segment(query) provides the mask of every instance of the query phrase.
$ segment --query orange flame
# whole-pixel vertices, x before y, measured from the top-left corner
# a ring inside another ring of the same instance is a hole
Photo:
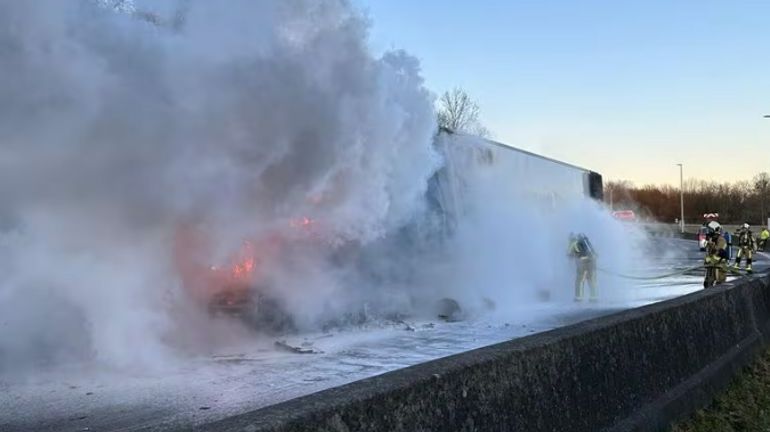
[[[236,263],[231,267],[231,277],[236,280],[241,281],[245,281],[251,279],[256,267],[256,261],[253,244],[245,240],[242,246]]]

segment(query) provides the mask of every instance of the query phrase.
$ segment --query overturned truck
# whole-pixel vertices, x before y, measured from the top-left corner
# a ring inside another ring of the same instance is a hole
[[[487,172],[499,185],[500,199],[516,198],[537,201],[546,205],[552,205],[561,200],[584,197],[592,198],[599,201],[603,201],[603,180],[599,173],[491,140],[469,135],[455,133],[443,128],[436,138],[436,147],[444,159],[444,166],[431,178],[427,199],[448,218],[455,218],[461,213],[467,187],[468,176],[472,173]]]
[[[441,253],[441,248],[446,248],[472,201],[474,182],[481,178],[495,183],[496,200],[525,200],[547,209],[564,200],[589,197],[602,200],[602,177],[598,173],[489,140],[443,130],[435,136],[434,145],[444,162],[429,180],[426,188],[424,212],[396,231],[371,244],[319,244],[324,222],[302,217],[290,222],[260,238],[248,239],[222,262],[213,265],[189,254],[182,264],[185,284],[195,292],[195,297],[211,315],[237,318],[261,330],[283,332],[295,329],[296,317],[292,316],[282,296],[280,282],[271,277],[269,270],[279,266],[286,268],[295,255],[314,248],[323,250],[320,254],[328,267],[344,268],[350,284],[380,284],[381,288],[369,291],[367,299],[350,295],[349,307],[345,312],[326,317],[322,327],[359,323],[373,316],[400,317],[418,304],[437,304],[437,315],[445,315],[446,297],[427,298],[403,288],[417,284],[419,268],[413,263],[422,262],[426,255]],[[196,250],[201,245],[186,245],[185,250]],[[388,304],[391,309],[372,307],[378,304]],[[402,287],[402,291],[394,292],[393,286]],[[382,296],[381,302],[371,296]],[[389,263],[382,263],[384,255]]]

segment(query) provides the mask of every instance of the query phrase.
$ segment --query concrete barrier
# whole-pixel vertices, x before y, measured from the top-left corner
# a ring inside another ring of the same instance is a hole
[[[673,420],[705,404],[728,383],[734,372],[749,361],[770,339],[770,278],[755,276],[731,284],[652,305],[456,355],[356,382],[227,419],[197,428],[206,431],[521,431],[643,431],[662,430]]]

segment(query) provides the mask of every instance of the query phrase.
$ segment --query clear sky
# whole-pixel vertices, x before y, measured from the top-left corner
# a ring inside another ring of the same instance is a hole
[[[679,183],[679,162],[684,164],[685,178],[724,180],[750,179],[757,172],[770,170],[770,120],[761,117],[770,113],[770,1],[650,0],[477,0],[354,0],[372,19],[371,45],[375,52],[401,48],[420,58],[428,88],[438,93],[455,86],[463,87],[477,100],[482,110],[482,120],[497,140],[601,172],[608,179],[626,179],[638,183]]]

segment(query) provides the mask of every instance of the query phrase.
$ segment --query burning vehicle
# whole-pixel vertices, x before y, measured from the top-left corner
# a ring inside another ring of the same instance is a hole
[[[259,329],[282,330],[287,330],[293,327],[292,319],[284,310],[278,301],[269,296],[269,288],[262,272],[258,272],[258,266],[263,263],[257,258],[255,242],[249,241],[244,241],[239,250],[227,265],[221,266],[211,265],[210,272],[208,295],[205,299],[207,311],[212,316],[224,316],[237,317]]]
[[[290,222],[287,230],[273,230],[269,234],[242,241],[235,251],[224,255],[224,259],[216,260],[211,259],[212,243],[203,230],[189,227],[180,228],[177,234],[175,255],[177,268],[181,276],[183,286],[199,306],[206,310],[210,316],[237,318],[256,329],[271,332],[287,332],[295,329],[294,320],[283,303],[271,278],[270,268],[287,259],[287,254],[311,238],[308,233],[314,223],[313,219],[303,218]]]

